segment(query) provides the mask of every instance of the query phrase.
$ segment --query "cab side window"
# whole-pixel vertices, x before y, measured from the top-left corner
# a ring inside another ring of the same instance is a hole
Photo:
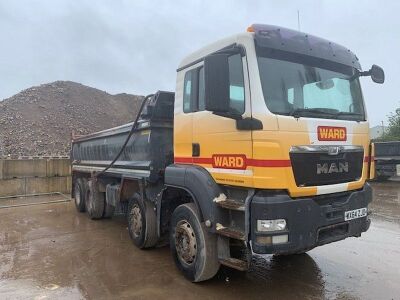
[[[183,103],[183,111],[187,113],[205,110],[205,89],[204,66],[199,67],[186,72],[184,80]],[[237,114],[243,114],[245,110],[245,103],[244,80],[242,58],[240,54],[235,54],[228,58],[229,69],[230,93],[230,111]]]
[[[192,100],[191,102],[192,96],[192,89],[193,91],[192,84],[193,80],[192,79],[192,71],[189,71],[185,73],[184,82],[183,101],[183,110],[186,114],[187,113],[192,111]]]
[[[198,88],[199,86],[198,101],[198,110],[200,111],[204,111],[205,109],[205,86],[204,71],[204,67],[200,67],[198,73],[199,81]]]
[[[243,114],[245,110],[244,79],[243,70],[242,59],[240,54],[235,54],[228,58],[229,69],[230,91],[230,108],[233,113]]]
[[[243,114],[245,110],[244,80],[242,61],[241,54],[235,54],[228,58],[229,69],[230,91],[230,110],[235,113],[239,114]],[[205,111],[205,90],[204,67],[200,67],[198,70],[198,111]]]

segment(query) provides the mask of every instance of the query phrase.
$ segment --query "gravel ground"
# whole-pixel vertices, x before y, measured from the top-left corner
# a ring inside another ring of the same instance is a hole
[[[198,284],[193,284],[184,279],[173,263],[168,247],[142,251],[136,248],[130,241],[125,221],[122,217],[92,222],[84,214],[76,212],[73,202],[59,204],[41,205],[0,210],[0,299],[213,299],[375,299],[400,299],[400,194],[400,182],[381,183],[373,183],[374,201],[370,208],[372,212],[371,229],[359,238],[353,238],[316,248],[303,255],[288,257],[256,257],[252,268],[247,274],[222,267],[214,279]],[[23,203],[52,199],[22,199]],[[15,204],[18,200],[3,200],[5,204]]]

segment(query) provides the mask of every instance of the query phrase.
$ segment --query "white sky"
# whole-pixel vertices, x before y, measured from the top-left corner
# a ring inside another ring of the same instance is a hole
[[[220,38],[244,31],[252,23],[272,24],[297,29],[297,8],[301,12],[301,30],[342,44],[357,54],[365,70],[375,63],[384,68],[386,75],[385,85],[376,85],[368,78],[362,78],[364,94],[371,125],[378,125],[391,112],[400,106],[400,98],[396,91],[400,86],[400,38],[399,1],[334,0],[328,1],[188,1],[130,1],[66,0],[16,1],[0,0],[0,99],[4,99],[28,87],[57,80],[71,80],[113,93],[122,92],[144,94],[159,90],[174,90],[176,68],[182,58],[199,47]]]

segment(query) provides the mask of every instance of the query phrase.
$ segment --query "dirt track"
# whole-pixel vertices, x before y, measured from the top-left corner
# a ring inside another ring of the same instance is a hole
[[[186,281],[176,269],[170,256],[168,248],[163,248],[144,251],[136,249],[130,241],[124,220],[116,218],[112,220],[91,221],[83,214],[78,214],[72,203],[41,205],[7,209],[0,209],[0,299],[7,299],[115,299],[119,298],[136,299],[316,299],[324,298],[335,299],[400,299],[400,182],[374,183],[374,202],[372,206],[372,224],[370,230],[359,239],[354,238],[317,248],[304,255],[289,257],[267,257],[257,259],[253,268],[248,274],[223,268],[213,280],[199,284],[193,284]],[[9,202],[49,200],[45,199],[0,200],[0,206]]]

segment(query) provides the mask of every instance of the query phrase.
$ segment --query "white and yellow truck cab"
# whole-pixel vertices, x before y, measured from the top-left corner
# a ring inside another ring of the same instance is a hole
[[[144,248],[169,242],[173,256],[178,267],[188,279],[197,282],[213,277],[221,264],[241,270],[247,270],[253,254],[293,254],[305,252],[317,246],[351,237],[358,237],[369,228],[368,205],[372,199],[371,189],[367,180],[373,177],[373,149],[370,144],[368,119],[359,80],[359,76],[371,76],[374,82],[384,83],[384,71],[374,64],[369,71],[362,71],[358,58],[348,49],[335,43],[311,35],[275,26],[254,24],[247,31],[216,42],[186,57],[177,68],[176,93],[159,92],[146,98],[141,113],[133,124],[74,139],[71,155],[73,163],[74,193],[78,210],[85,211],[93,218],[109,217],[116,211],[126,211],[131,236],[137,247]]]

